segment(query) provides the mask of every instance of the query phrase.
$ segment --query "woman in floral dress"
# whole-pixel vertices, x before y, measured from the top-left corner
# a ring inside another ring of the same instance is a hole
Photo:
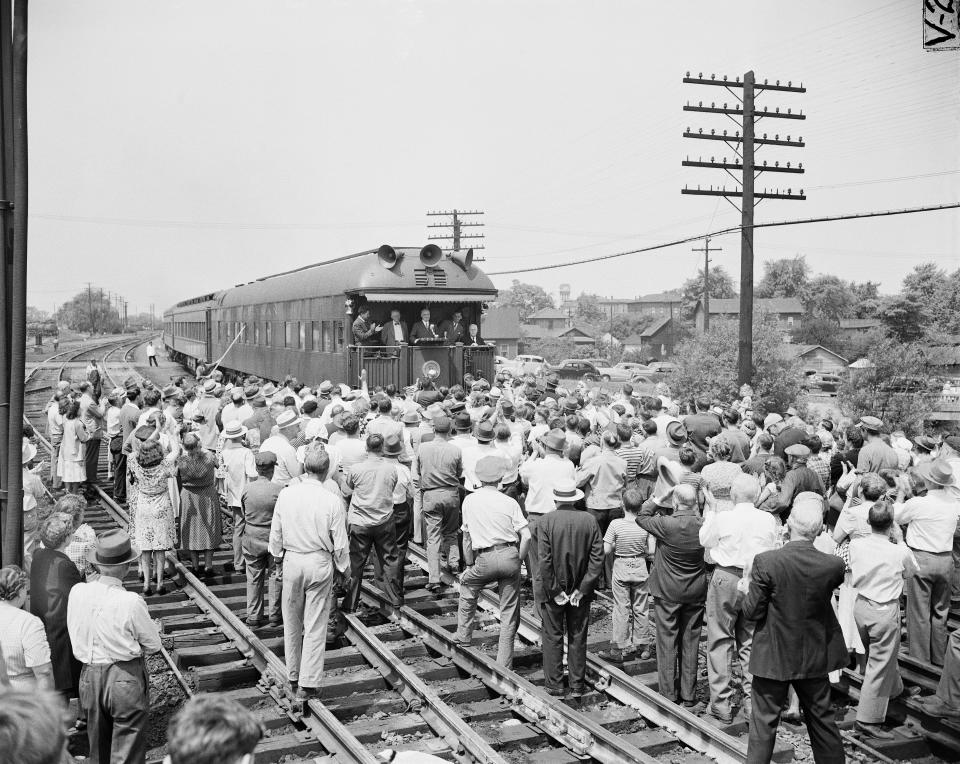
[[[167,487],[167,480],[177,472],[174,459],[164,458],[163,449],[158,440],[152,437],[140,445],[136,458],[127,464],[132,465],[133,481],[136,485],[135,502],[135,522],[133,543],[141,552],[140,568],[144,578],[144,596],[154,593],[151,587],[151,565],[156,577],[156,593],[161,595],[167,593],[163,581],[165,552],[174,548],[176,544],[176,531],[172,504]]]
[[[206,578],[213,577],[213,552],[222,544],[222,517],[216,483],[216,458],[202,446],[199,437],[192,432],[185,435],[182,442],[184,453],[177,461],[182,486],[180,497],[182,548],[191,553],[193,572]],[[204,553],[204,565],[200,566],[200,552]]]

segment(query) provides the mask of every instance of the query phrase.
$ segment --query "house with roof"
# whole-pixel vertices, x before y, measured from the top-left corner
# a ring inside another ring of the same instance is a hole
[[[520,330],[521,337],[520,342],[520,353],[530,352],[530,344],[546,339],[560,339],[572,341],[574,345],[581,347],[585,346],[591,348],[595,346],[594,330],[589,325],[578,323],[553,329],[547,329],[535,324],[522,324]]]
[[[481,336],[484,340],[496,344],[496,354],[509,358],[515,357],[519,351],[520,331],[519,313],[516,307],[508,306],[509,307],[492,308],[484,313],[481,322]]]
[[[843,318],[838,320],[838,335],[844,339],[853,339],[883,326],[883,322],[876,318]]]
[[[552,331],[567,327],[570,323],[570,319],[567,313],[552,307],[548,307],[540,310],[529,316],[526,323],[544,330]]]
[[[783,333],[785,342],[789,342],[793,331],[799,328],[805,312],[802,302],[797,298],[762,298],[754,300],[754,309],[756,314],[765,314],[776,319]],[[720,299],[712,298],[709,302],[709,310],[710,320],[721,319],[735,319],[739,317],[740,308],[739,297],[727,299]],[[703,331],[705,313],[702,298],[696,304],[694,315],[695,328],[699,331]]]
[[[644,360],[653,359],[662,360],[672,353],[676,340],[673,320],[669,316],[655,321],[640,332],[630,335],[622,341],[622,349],[624,353],[631,352],[639,354]]]
[[[804,371],[815,371],[822,374],[844,375],[847,371],[849,363],[848,359],[831,350],[820,345],[796,344],[784,344],[783,351],[788,357],[797,359]]]

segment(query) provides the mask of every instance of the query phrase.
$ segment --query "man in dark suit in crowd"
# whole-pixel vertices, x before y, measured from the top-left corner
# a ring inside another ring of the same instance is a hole
[[[381,334],[381,345],[387,347],[398,346],[409,342],[409,337],[407,329],[401,318],[401,314],[399,310],[393,308],[390,315],[391,320],[384,325]]]
[[[417,343],[423,340],[437,339],[440,336],[435,325],[431,323],[431,313],[428,308],[424,308],[421,312],[421,320],[416,323],[411,329],[410,334],[410,338],[413,343]]]
[[[761,553],[755,557],[750,571],[743,576],[738,587],[746,590],[742,610],[745,616],[757,622],[749,668],[753,675],[752,702],[747,760],[748,764],[766,763],[771,760],[782,707],[792,685],[803,710],[815,761],[819,764],[844,762],[844,749],[830,703],[829,672],[845,667],[849,659],[840,627],[831,604],[833,591],[844,581],[844,564],[841,558],[819,552],[812,543],[822,528],[823,507],[821,497],[812,498],[798,497],[789,516],[790,541],[782,549]]]
[[[657,622],[656,645],[659,693],[676,702],[678,683],[680,699],[688,709],[696,709],[699,705],[696,694],[698,652],[706,603],[706,585],[704,549],[699,540],[699,532],[703,522],[698,510],[696,488],[688,483],[675,486],[672,493],[673,515],[655,515],[660,508],[652,499],[643,504],[637,523],[657,540],[654,565],[648,580],[649,590],[653,597]],[[679,682],[676,674],[679,663]]]
[[[709,398],[700,397],[695,401],[696,413],[684,417],[683,423],[688,433],[690,442],[700,454],[705,455],[709,446],[709,440],[722,432],[721,420],[711,410],[711,402]]]
[[[441,325],[442,334],[448,344],[464,343],[467,335],[466,327],[463,321],[463,316],[462,311],[458,309],[453,314],[450,320]]]

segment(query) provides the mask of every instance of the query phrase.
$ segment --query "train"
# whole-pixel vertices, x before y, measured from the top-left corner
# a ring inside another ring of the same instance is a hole
[[[487,304],[495,300],[498,293],[489,277],[474,264],[472,250],[445,252],[432,243],[422,247],[383,246],[265,277],[234,287],[184,300],[164,311],[162,341],[169,358],[194,370],[216,366],[229,380],[251,375],[276,382],[290,375],[312,385],[324,380],[358,385],[363,370],[369,385],[408,387],[427,375],[437,384],[454,384],[466,374],[493,379],[496,348],[486,345],[406,344],[395,347],[354,343],[352,328],[355,318],[368,306],[373,323],[387,323],[391,310],[399,310],[407,328],[416,324],[424,307],[431,308],[431,323],[439,324],[460,309],[465,324],[477,323],[482,338],[482,317]]]

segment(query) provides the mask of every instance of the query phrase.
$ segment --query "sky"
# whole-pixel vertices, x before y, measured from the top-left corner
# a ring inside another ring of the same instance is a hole
[[[681,168],[684,157],[733,157],[723,143],[682,138],[684,128],[736,129],[729,117],[683,112],[684,103],[735,101],[724,88],[682,84],[685,72],[737,76],[752,68],[759,80],[803,82],[806,94],[763,93],[757,104],[803,111],[807,121],[761,120],[757,132],[801,135],[806,148],[763,147],[757,160],[803,162],[805,176],[761,174],[756,186],[804,188],[807,201],[763,201],[755,210],[759,222],[960,201],[960,52],[923,52],[920,0],[806,0],[802,3],[699,0],[673,4],[620,0],[270,0],[80,0],[33,0],[29,24],[29,304],[49,310],[91,284],[126,297],[131,312],[165,308],[178,300],[385,243],[408,246],[427,243],[427,211],[455,208],[484,211],[483,270],[492,273],[623,251],[736,225],[741,217],[723,198],[681,195],[686,185],[734,185],[722,170]],[[757,275],[767,261],[803,253],[814,271],[879,283],[892,293],[915,263],[931,260],[950,270],[960,267],[960,210],[897,217],[761,230],[754,236]],[[696,274],[703,257],[688,244],[593,264],[492,278],[503,289],[516,277],[556,293],[563,282],[580,291],[621,298],[675,287]],[[739,238],[714,238],[712,262],[739,278]]]

